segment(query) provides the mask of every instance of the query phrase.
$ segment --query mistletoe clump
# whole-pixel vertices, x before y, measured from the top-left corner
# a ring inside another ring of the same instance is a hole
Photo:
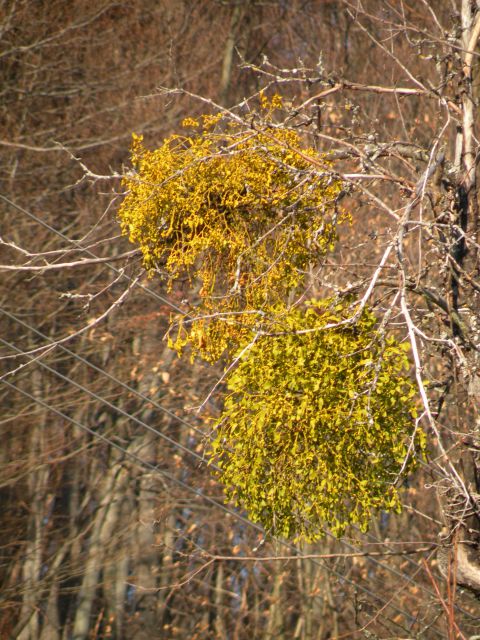
[[[311,268],[320,265],[336,241],[338,223],[348,217],[336,207],[342,187],[326,156],[303,146],[298,132],[273,125],[272,114],[280,102],[261,97],[261,114],[248,126],[236,118],[224,122],[220,116],[204,116],[202,125],[190,118],[184,122],[190,135],[172,135],[156,150],[148,150],[139,136],[134,136],[132,156],[134,170],[123,179],[127,192],[118,214],[123,231],[142,250],[145,269],[164,278],[170,288],[178,282],[190,284],[198,291],[186,315],[172,319],[168,343],[180,353],[187,344],[191,353],[213,363],[226,354],[236,358],[223,377],[228,388],[223,412],[216,425],[216,436],[208,454],[217,463],[229,499],[246,509],[251,518],[276,535],[313,540],[321,536],[325,524],[338,536],[353,522],[366,529],[372,510],[398,510],[400,505],[396,487],[399,476],[413,468],[415,448],[424,450],[423,436],[414,429],[414,387],[408,377],[408,361],[405,346],[385,336],[371,310],[356,311],[343,302],[323,301],[299,307]]]
[[[377,321],[372,313],[365,310],[355,324],[341,324],[348,316],[348,309],[342,303],[331,309],[326,302],[311,302],[305,310],[294,309],[279,318],[270,335],[261,337],[252,345],[228,380],[228,393],[223,414],[217,424],[216,436],[210,454],[220,467],[228,498],[246,509],[251,519],[258,522],[275,535],[313,540],[321,536],[323,525],[328,525],[335,535],[341,535],[349,523],[357,524],[363,529],[367,528],[372,510],[399,510],[400,504],[395,486],[400,472],[407,472],[414,467],[413,449],[424,449],[423,434],[412,435],[415,412],[413,401],[415,389],[408,377],[408,361],[405,344],[399,344],[392,338],[379,341]]]
[[[142,251],[146,269],[152,274],[156,271],[166,278],[170,287],[180,279],[200,283],[200,301],[190,315],[177,323],[170,344],[180,352],[186,344],[209,361],[216,361],[226,349],[238,345],[269,311],[287,298],[304,279],[307,268],[318,262],[334,244],[338,220],[346,216],[337,212],[336,201],[341,189],[340,181],[334,178],[327,158],[311,149],[302,149],[299,133],[290,130],[265,126],[256,131],[236,121],[223,122],[219,116],[203,116],[203,126],[191,118],[183,122],[192,132],[188,135],[172,135],[153,151],[145,149],[141,137],[134,136],[132,155],[134,171],[123,180],[128,192],[118,212],[122,230]],[[268,120],[276,104],[263,98],[264,119]]]

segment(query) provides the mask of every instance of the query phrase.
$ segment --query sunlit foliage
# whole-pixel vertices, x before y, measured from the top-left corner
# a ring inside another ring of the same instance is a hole
[[[150,273],[161,272],[170,285],[177,279],[186,277],[201,283],[200,301],[186,322],[179,321],[173,345],[179,351],[187,344],[209,361],[217,360],[227,347],[238,344],[270,309],[285,301],[303,281],[309,265],[316,264],[334,244],[337,219],[345,217],[337,212],[336,200],[341,189],[341,182],[333,177],[328,160],[311,149],[302,149],[301,140],[297,132],[271,127],[254,132],[234,122],[223,123],[218,117],[204,116],[202,127],[191,117],[183,122],[194,131],[191,135],[172,135],[156,150],[150,151],[145,148],[140,137],[134,137],[132,156],[135,172],[123,180],[128,192],[119,212],[122,229],[142,249],[145,266]],[[262,116],[268,120],[272,106],[264,97]]]
[[[333,309],[328,303],[311,302],[304,311],[292,310],[278,318],[275,335],[259,337],[229,377],[224,413],[219,421],[211,453],[220,466],[228,497],[246,508],[251,519],[262,523],[267,530],[288,538],[294,536],[312,540],[322,535],[322,525],[328,524],[336,535],[342,534],[347,524],[354,523],[367,528],[371,509],[398,510],[400,506],[395,484],[401,469],[409,470],[415,462],[407,453],[409,445],[425,446],[420,432],[412,443],[412,428],[414,387],[407,375],[409,367],[405,344],[398,345],[393,339],[381,340],[376,334],[377,322],[372,313],[365,311],[354,325],[337,325],[352,312],[338,303]]]
[[[379,330],[376,317],[367,308],[358,313],[345,302],[331,300],[301,304],[310,268],[317,267],[335,245],[337,224],[348,217],[336,207],[342,187],[327,158],[304,146],[298,132],[273,125],[272,114],[280,99],[269,100],[261,96],[260,125],[249,127],[234,119],[224,120],[219,116],[204,116],[202,124],[190,117],[183,122],[191,135],[172,135],[156,150],[145,149],[141,137],[134,137],[132,152],[134,171],[123,180],[128,191],[119,213],[123,232],[142,249],[145,269],[164,278],[170,288],[181,279],[200,289],[188,315],[172,319],[169,344],[180,353],[188,345],[192,357],[198,355],[213,363],[226,353],[236,366],[229,366],[224,376],[228,392],[209,455],[218,465],[228,498],[247,510],[250,517],[277,535],[312,540],[320,536],[325,523],[339,536],[351,522],[366,529],[372,509],[399,510],[397,489],[398,475],[413,468],[415,448],[424,448],[420,434],[414,434],[414,389],[408,378],[408,361],[405,348]]]

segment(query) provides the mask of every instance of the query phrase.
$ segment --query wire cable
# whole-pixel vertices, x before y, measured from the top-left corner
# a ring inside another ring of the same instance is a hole
[[[201,462],[205,463],[205,458],[193,450],[175,440],[136,417],[110,402],[110,401],[100,396],[86,387],[61,373],[40,360],[32,358],[41,367],[56,375],[61,379],[77,388],[121,415],[126,418],[132,420],[137,424],[158,436],[176,448],[194,457]],[[22,350],[0,337],[0,342],[22,355]]]
[[[198,434],[203,438],[208,437],[202,430],[193,425],[183,418],[167,408],[161,405],[155,400],[150,398],[114,376],[105,370],[94,364],[89,360],[71,350],[63,344],[56,344],[54,339],[50,338],[39,330],[33,327],[13,314],[5,310],[0,308],[0,312],[19,324],[38,335],[38,336],[54,345],[100,374],[105,376],[110,380],[136,396],[152,405],[160,411],[184,425]]]
[[[171,445],[194,457],[201,463],[206,464],[204,457],[186,446],[179,443],[158,430],[113,404],[109,401],[39,360],[37,360],[37,364],[58,376],[66,382],[71,384],[125,417],[132,420],[144,428],[165,440]],[[83,362],[116,383],[135,393],[136,391],[113,376],[67,348],[59,345],[64,350],[75,358]],[[376,558],[368,557],[370,561],[399,578],[409,581],[409,576],[393,567],[386,565]],[[45,338],[51,341],[51,339],[5,310],[0,309],[8,317]],[[204,435],[201,431],[160,405],[156,405],[160,410],[164,411],[171,417],[181,421],[185,425]],[[2,343],[21,354],[21,349],[0,338]],[[342,539],[340,543],[352,550],[358,551],[357,547]],[[431,596],[435,595],[426,586],[419,585],[425,593]],[[155,403],[147,397],[140,393],[136,394],[147,401]],[[333,538],[332,534],[326,529],[325,534]],[[219,470],[215,464],[210,464],[213,469]],[[409,559],[411,563],[416,566],[415,560]],[[25,354],[33,361],[34,359],[31,355]],[[370,536],[379,541],[371,533]]]
[[[105,403],[111,408],[165,439],[171,444],[181,449],[205,463],[204,458],[192,450],[177,442],[147,424],[124,411],[82,386],[39,361],[40,365],[45,366],[68,382],[73,384],[99,401]],[[148,397],[127,385],[110,374],[62,345],[58,345],[65,351],[131,392],[153,405],[157,408],[194,431],[206,437],[202,431]],[[10,205],[26,215],[39,224],[68,242],[76,245],[81,250],[94,258],[98,257],[89,250],[82,247],[80,243],[70,238],[22,207],[0,194],[1,198]],[[141,289],[161,302],[166,304],[178,312],[184,314],[183,310],[166,298],[139,283],[138,285]],[[370,557],[369,560],[399,577],[409,580],[408,576],[387,565],[375,559]],[[5,314],[54,344],[56,342],[37,330],[5,311],[1,310]],[[132,282],[130,277],[106,261],[105,266]],[[341,543],[351,549],[357,548],[342,539]],[[6,342],[7,345],[20,352],[22,351]],[[420,585],[430,595],[434,595],[427,589]],[[410,562],[415,563],[412,559],[408,558]],[[327,530],[327,535],[332,536]]]
[[[38,217],[12,201],[1,193],[0,198],[8,204],[22,213],[26,215],[48,230],[70,243],[76,245],[85,253],[94,258],[98,258],[98,256],[89,250],[83,247],[80,242],[73,240]],[[185,312],[173,302],[154,291],[148,287],[140,283],[136,283],[136,285],[159,301],[167,305],[179,313],[185,316]],[[118,275],[123,277],[133,283],[133,279],[108,262],[103,263],[110,269]]]
[[[139,464],[160,475],[175,484],[203,499],[212,505],[219,508],[226,513],[246,525],[264,534],[263,527],[252,522],[237,512],[230,509],[201,491],[196,489],[183,481],[157,466],[142,459],[105,436],[99,433],[40,399],[10,382],[2,380],[3,384],[14,390],[18,391],[26,397],[65,420],[115,448]],[[400,614],[413,625],[418,620],[410,614],[393,603],[385,600],[362,585],[355,582],[318,559],[312,559],[311,562],[326,569],[354,588],[359,590],[374,600],[390,607]],[[280,544],[298,554],[298,549],[292,544],[282,540],[277,540]],[[401,624],[393,619],[389,619],[389,622],[394,624],[403,631],[407,630]],[[444,636],[439,631],[432,629],[440,639]]]

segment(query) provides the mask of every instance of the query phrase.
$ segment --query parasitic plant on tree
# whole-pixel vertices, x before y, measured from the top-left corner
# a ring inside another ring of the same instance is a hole
[[[223,377],[228,391],[213,441],[207,452],[218,465],[228,498],[247,510],[251,518],[276,535],[313,540],[321,535],[326,524],[339,536],[351,522],[367,528],[372,509],[399,510],[396,487],[400,474],[414,467],[414,449],[425,445],[414,425],[413,387],[409,379],[405,346],[389,336],[368,307],[331,298],[307,302],[310,269],[317,267],[334,248],[338,226],[349,217],[337,204],[343,186],[326,155],[304,146],[299,132],[273,123],[274,111],[282,105],[278,95],[269,100],[261,93],[259,119],[248,127],[239,117],[203,116],[203,125],[190,117],[183,122],[191,134],[170,136],[157,150],[146,150],[140,137],[134,136],[132,155],[134,171],[123,180],[128,191],[119,213],[122,230],[142,250],[145,269],[164,278],[170,288],[181,278],[200,285],[199,300],[185,316],[172,318],[168,341],[180,354],[188,345],[192,357],[199,356],[212,363],[223,357],[231,360]]]
[[[226,350],[234,348],[248,336],[254,328],[268,320],[274,309],[301,293],[307,270],[333,248],[337,224],[347,216],[337,209],[337,201],[342,185],[332,174],[329,158],[310,149],[301,150],[300,135],[292,130],[265,127],[257,131],[247,130],[239,121],[224,122],[219,116],[203,116],[203,128],[190,117],[183,123],[193,131],[190,135],[173,135],[154,151],[145,150],[141,138],[134,136],[132,155],[135,172],[124,180],[128,192],[119,213],[122,230],[141,248],[146,269],[152,274],[159,271],[170,285],[182,276],[201,283],[200,300],[187,318],[177,320],[174,345],[179,351],[188,343],[193,351],[212,363]],[[263,96],[262,118],[271,124],[272,110],[281,103],[276,95],[270,102]]]

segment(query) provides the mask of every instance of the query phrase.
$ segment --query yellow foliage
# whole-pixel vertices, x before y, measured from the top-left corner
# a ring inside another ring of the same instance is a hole
[[[132,150],[133,173],[123,179],[128,192],[118,213],[123,232],[142,250],[145,268],[164,277],[170,289],[180,279],[200,290],[189,314],[172,319],[169,342],[179,353],[185,348],[213,363],[227,352],[238,359],[224,372],[228,393],[209,456],[218,463],[228,498],[247,509],[250,517],[277,535],[315,540],[326,523],[339,536],[351,522],[367,528],[371,510],[399,510],[399,501],[395,486],[398,475],[414,468],[413,445],[424,451],[424,440],[414,429],[414,388],[407,376],[408,362],[404,346],[382,336],[375,316],[366,308],[354,324],[345,322],[353,312],[348,304],[333,300],[300,305],[310,267],[319,265],[335,244],[337,224],[347,216],[336,208],[342,182],[335,178],[328,158],[304,146],[297,132],[273,124],[273,112],[281,106],[281,97],[260,95],[260,111],[250,128],[232,117],[225,123],[219,114],[185,119],[182,124],[192,132],[188,135],[171,135],[157,150],[146,149],[140,136],[134,136]]]
[[[220,130],[221,116],[202,116],[203,128],[188,135],[172,135],[153,151],[146,149],[140,136],[133,136],[132,157],[135,173],[123,179],[128,192],[119,211],[122,230],[142,250],[146,269],[152,274],[157,271],[164,274],[170,288],[179,277],[201,281],[200,302],[192,316],[178,326],[172,343],[179,351],[186,344],[209,361],[217,360],[227,347],[238,345],[270,310],[286,301],[304,279],[307,267],[318,262],[333,245],[338,219],[336,201],[342,184],[332,177],[331,167],[327,157],[309,149],[303,149],[297,132],[266,125],[263,130],[255,131],[231,121]],[[269,102],[264,96],[260,98],[268,122],[272,110],[282,103],[276,95]],[[200,126],[197,120],[186,118],[183,125],[195,128]]]
[[[400,502],[396,485],[399,475],[415,469],[414,451],[425,452],[425,434],[414,429],[416,386],[408,376],[409,363],[405,344],[398,344],[394,338],[383,339],[376,316],[366,308],[354,325],[342,325],[340,321],[351,317],[354,310],[347,302],[311,300],[303,309],[293,308],[281,317],[269,336],[260,336],[244,354],[237,367],[229,372],[226,379],[227,393],[222,414],[216,422],[215,437],[208,452],[220,469],[219,476],[224,484],[228,499],[246,510],[251,520],[262,524],[265,530],[279,536],[313,541],[323,536],[325,524],[337,536],[342,535],[351,523],[366,531],[373,511],[400,511]]]

